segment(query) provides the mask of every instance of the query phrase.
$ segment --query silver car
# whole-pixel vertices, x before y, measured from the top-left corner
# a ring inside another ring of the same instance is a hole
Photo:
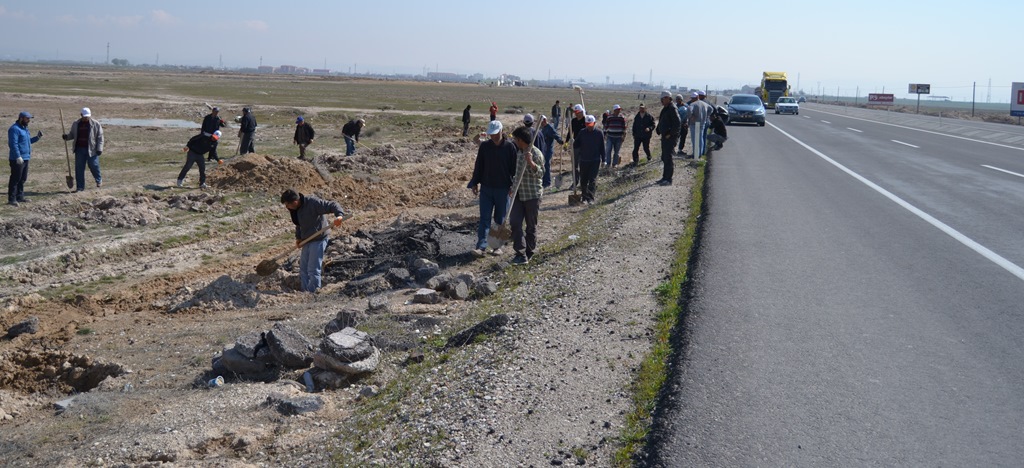
[[[799,114],[799,105],[796,98],[792,97],[780,97],[776,103],[775,112],[777,114],[783,114],[787,113],[797,115]]]

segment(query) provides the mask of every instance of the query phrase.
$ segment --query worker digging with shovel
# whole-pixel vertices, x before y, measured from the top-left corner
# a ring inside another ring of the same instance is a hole
[[[334,201],[323,200],[312,196],[304,195],[291,188],[282,193],[280,201],[289,212],[292,221],[295,225],[296,248],[301,248],[299,267],[299,273],[302,290],[306,292],[314,292],[321,287],[322,265],[325,250],[329,239],[328,232],[330,228],[340,226],[344,218],[345,214],[340,205]],[[329,214],[336,215],[332,222],[323,217]]]
[[[478,257],[483,257],[488,251],[488,235],[492,229],[491,220],[496,224],[495,229],[503,226],[509,202],[509,192],[511,188],[516,167],[517,147],[502,134],[502,124],[498,119],[488,123],[486,134],[490,137],[480,144],[474,166],[473,174],[467,186],[474,194],[479,196],[480,218],[477,231],[477,242],[473,254]],[[489,251],[494,255],[501,255],[502,251],[500,246]]]

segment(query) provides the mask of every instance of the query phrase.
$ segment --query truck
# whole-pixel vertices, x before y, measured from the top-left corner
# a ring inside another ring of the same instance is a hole
[[[790,95],[790,87],[788,84],[786,72],[776,72],[764,71],[760,87],[758,93],[767,108],[774,109],[777,101],[779,97]]]

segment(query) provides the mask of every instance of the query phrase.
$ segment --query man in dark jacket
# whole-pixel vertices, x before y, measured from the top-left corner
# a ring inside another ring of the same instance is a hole
[[[311,196],[306,196],[292,189],[283,191],[280,201],[289,211],[290,217],[295,227],[296,248],[301,248],[299,267],[300,284],[303,291],[308,292],[314,292],[321,287],[321,279],[323,257],[329,238],[327,231],[331,224],[336,227],[341,225],[344,215],[342,207],[336,201],[327,201]],[[322,215],[334,214],[334,221],[329,221]]]
[[[255,153],[254,146],[254,136],[257,126],[256,120],[249,107],[245,107],[243,110],[243,115],[240,122],[239,139],[240,137],[240,147],[239,152],[243,155],[251,152]]]
[[[471,120],[471,115],[470,113],[471,105],[467,105],[463,112],[462,117],[462,122],[464,126],[463,132],[462,136],[468,136],[468,130]]]
[[[506,215],[509,191],[513,180],[518,149],[511,141],[503,136],[501,121],[495,120],[489,123],[487,133],[491,138],[481,142],[474,165],[473,175],[467,186],[475,195],[479,195],[480,219],[478,224],[476,249],[472,253],[478,257],[486,254],[487,240],[492,218],[497,225],[503,224]],[[491,252],[497,256],[502,253],[500,247]]]
[[[727,139],[727,130],[720,114],[716,111],[711,113],[711,118],[710,123],[711,133],[706,138],[708,142],[715,145],[706,149],[706,153],[710,154],[712,150],[718,150],[722,149],[724,143]]]
[[[585,118],[585,109],[581,104],[577,104],[572,107],[574,116],[570,121],[570,131],[566,136],[566,140],[574,140],[580,131],[586,127]],[[580,178],[579,169],[579,161],[578,152],[573,144],[573,168],[574,180],[570,189],[575,188],[579,183]]]
[[[346,143],[346,156],[354,154],[356,150],[356,144],[359,140],[361,129],[364,127],[365,123],[364,119],[359,119],[355,120],[351,120],[343,126],[342,133]]]
[[[656,131],[661,137],[661,142],[663,169],[663,178],[657,182],[660,185],[671,185],[674,170],[674,166],[672,158],[673,153],[678,140],[681,123],[679,117],[678,110],[672,99],[672,94],[668,91],[661,92],[661,103],[664,106],[659,116]]]
[[[557,129],[560,121],[561,113],[560,100],[556,100],[551,110],[551,122],[553,126]]]
[[[201,127],[201,131],[204,135],[209,136],[215,132],[226,126],[226,124],[219,116],[219,107],[211,107],[211,113],[205,116]],[[208,160],[219,160],[217,152],[218,141],[213,144],[208,156]]]
[[[576,135],[573,145],[579,158],[580,185],[582,192],[582,202],[589,204],[594,203],[596,192],[596,181],[605,147],[603,132],[595,128],[596,118],[592,115],[586,115],[585,120],[585,128]]]
[[[208,188],[205,182],[206,179],[204,155],[208,153],[221,136],[221,132],[219,130],[210,135],[206,135],[201,133],[191,138],[184,149],[187,153],[187,158],[183,167],[178,176],[176,184],[179,187],[183,187],[184,179],[191,168],[194,164],[198,165],[200,176],[200,183],[199,188],[202,189]]]
[[[632,134],[634,142],[634,148],[632,152],[633,166],[637,166],[639,162],[639,151],[641,144],[647,157],[647,161],[651,161],[650,142],[655,126],[655,121],[652,115],[647,112],[644,104],[640,104],[637,116],[635,118],[632,127]]]
[[[550,165],[553,154],[555,140],[560,144],[564,144],[564,140],[559,136],[556,126],[552,123],[547,123],[547,116],[541,116],[540,124],[542,138],[544,139],[545,149],[542,153],[544,157],[544,174],[542,180],[542,187],[545,188],[549,187],[551,183]]]
[[[305,159],[305,151],[307,146],[312,143],[315,137],[315,132],[312,126],[306,122],[302,116],[296,118],[296,128],[293,140],[295,144],[299,146],[299,150],[300,154],[299,159]]]

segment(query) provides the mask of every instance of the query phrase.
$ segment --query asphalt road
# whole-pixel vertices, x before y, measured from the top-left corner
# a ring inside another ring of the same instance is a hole
[[[971,136],[885,123],[882,114],[862,113],[855,117],[825,108],[803,108],[799,116],[768,116],[767,127],[730,126],[730,141],[710,162],[708,209],[693,276],[681,352],[656,419],[648,466],[1021,466],[1024,462],[1024,269],[1024,150],[988,137],[985,132]]]

